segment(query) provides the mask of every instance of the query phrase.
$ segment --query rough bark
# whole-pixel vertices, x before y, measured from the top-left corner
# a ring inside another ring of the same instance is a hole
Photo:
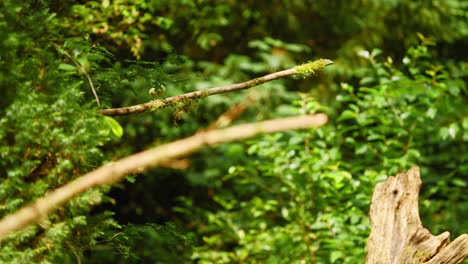
[[[451,243],[449,239],[450,235],[447,231],[437,236],[432,235],[427,229],[423,227],[419,217],[418,204],[419,193],[422,182],[420,176],[419,168],[415,167],[407,172],[390,177],[386,182],[378,184],[374,192],[370,209],[371,229],[371,233],[367,245],[367,252],[366,263],[371,264],[395,264],[412,263],[445,264],[461,263],[464,259],[468,257],[468,235],[464,234],[460,236]]]

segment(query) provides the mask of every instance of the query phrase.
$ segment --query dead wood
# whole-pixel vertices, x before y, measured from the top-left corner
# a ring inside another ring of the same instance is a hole
[[[463,234],[450,243],[449,232],[445,232],[437,236],[432,235],[427,229],[423,227],[419,216],[418,203],[419,194],[422,183],[419,168],[415,167],[405,173],[399,174],[388,178],[386,182],[378,184],[375,189],[373,196],[370,210],[371,228],[371,233],[367,245],[367,252],[366,263],[371,264],[401,264],[406,263],[449,264],[460,263],[468,257],[468,234]]]

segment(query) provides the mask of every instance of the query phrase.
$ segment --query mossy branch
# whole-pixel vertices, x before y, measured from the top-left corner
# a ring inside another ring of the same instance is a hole
[[[327,122],[327,116],[324,114],[313,115],[285,118],[249,124],[240,125],[220,130],[212,130],[200,132],[190,137],[153,148],[132,155],[118,161],[107,164],[72,181],[40,198],[16,212],[1,219],[0,224],[0,240],[4,238],[9,234],[37,222],[51,214],[56,209],[71,199],[79,195],[92,188],[103,185],[111,185],[121,180],[127,175],[141,172],[165,162],[191,153],[205,146],[210,146],[222,143],[240,140],[256,136],[260,134],[271,133],[288,130],[322,126]]]
[[[112,116],[125,115],[144,112],[146,111],[159,109],[159,108],[173,105],[180,101],[197,99],[212,95],[225,93],[247,89],[254,87],[273,80],[297,74],[307,75],[323,68],[333,63],[331,60],[325,59],[320,59],[315,61],[306,63],[293,68],[273,73],[247,81],[245,82],[207,89],[161,99],[155,100],[145,103],[121,108],[103,109],[99,110],[100,113],[107,116]]]

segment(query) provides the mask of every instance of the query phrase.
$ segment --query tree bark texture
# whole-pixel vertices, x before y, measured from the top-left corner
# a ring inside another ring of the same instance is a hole
[[[450,234],[446,231],[437,236],[432,235],[427,229],[423,227],[419,217],[418,204],[419,194],[422,182],[420,176],[419,168],[413,167],[406,173],[402,173],[388,178],[386,182],[377,185],[373,195],[370,209],[371,233],[367,243],[367,251],[366,264],[402,264],[409,263],[414,264],[418,263],[433,264],[447,264],[460,263],[468,257],[468,234],[463,234],[450,243]]]

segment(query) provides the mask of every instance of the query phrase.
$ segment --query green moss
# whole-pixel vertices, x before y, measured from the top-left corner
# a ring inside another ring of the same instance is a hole
[[[333,61],[332,61],[328,59],[318,59],[318,60],[306,63],[303,64],[295,67],[296,70],[298,74],[306,74],[315,73],[316,70],[319,70],[323,68],[328,65],[333,64]]]
[[[414,258],[419,261],[422,261],[427,255],[428,257],[428,252],[426,250],[420,249],[422,250],[417,250],[414,254]]]
[[[151,111],[154,111],[158,109],[163,108],[166,106],[166,103],[161,100],[156,100],[151,108]]]
[[[208,96],[209,94],[207,90],[202,90],[202,94],[201,94],[200,98],[204,98]]]

